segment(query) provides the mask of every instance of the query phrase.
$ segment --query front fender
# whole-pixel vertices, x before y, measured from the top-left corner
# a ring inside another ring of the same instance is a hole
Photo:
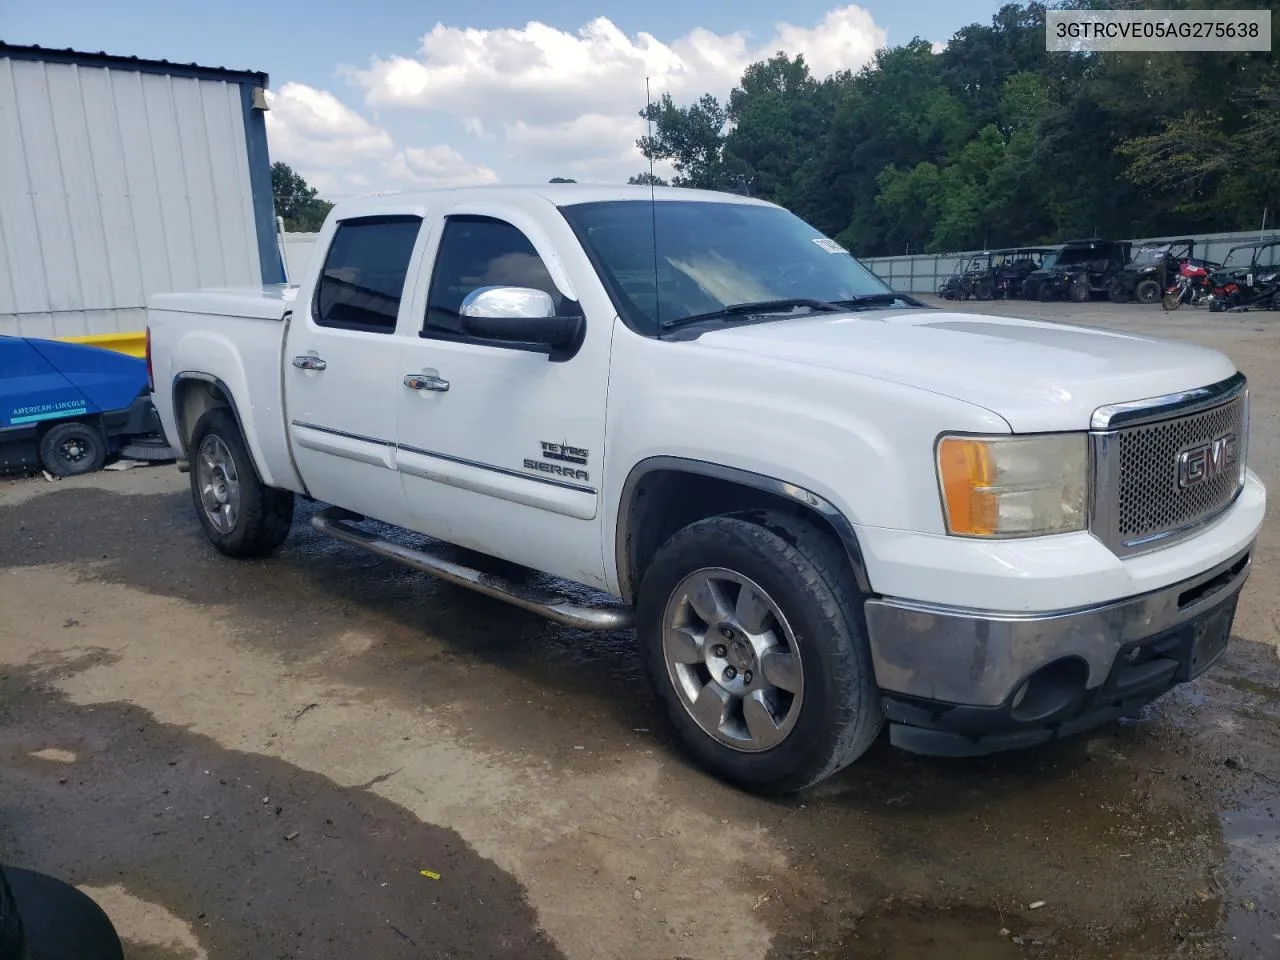
[[[636,465],[655,457],[674,457],[714,464],[767,478],[815,494],[852,524],[942,534],[944,525],[934,459],[936,440],[940,432],[1009,433],[1009,423],[992,411],[949,397],[871,377],[738,353],[730,357],[693,343],[671,344],[624,337],[614,361],[610,395],[628,397],[609,414],[605,472],[606,532],[617,531],[626,481]]]

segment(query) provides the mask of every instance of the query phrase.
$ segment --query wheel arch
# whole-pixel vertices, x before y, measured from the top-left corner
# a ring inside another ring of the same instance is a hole
[[[177,444],[184,458],[188,457],[190,438],[200,417],[210,410],[222,407],[229,407],[238,429],[247,444],[249,438],[232,392],[225,382],[213,375],[197,371],[183,371],[174,376],[172,387],[172,397],[174,418],[178,431]]]
[[[860,592],[867,595],[872,591],[855,529],[841,511],[824,498],[800,486],[770,476],[710,462],[676,456],[655,456],[636,463],[622,486],[615,532],[615,558],[619,593],[626,602],[634,602],[640,578],[653,555],[672,532],[706,517],[753,510],[776,508],[813,522],[817,528],[838,540],[846,556]]]

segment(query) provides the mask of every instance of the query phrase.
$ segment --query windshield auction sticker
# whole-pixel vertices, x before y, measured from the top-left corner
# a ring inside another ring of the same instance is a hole
[[[1270,52],[1272,48],[1270,9],[1215,10],[1134,10],[1086,11],[1046,10],[1046,52],[1116,52],[1135,51]]]

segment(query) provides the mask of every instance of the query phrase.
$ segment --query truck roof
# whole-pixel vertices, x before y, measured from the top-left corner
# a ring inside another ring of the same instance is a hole
[[[469,199],[488,202],[525,202],[536,197],[559,207],[590,202],[625,201],[648,201],[652,195],[655,200],[704,201],[770,206],[768,202],[734,193],[679,187],[650,187],[645,185],[587,184],[583,183],[557,184],[548,183],[525,185],[489,185],[446,187],[403,193],[382,194],[339,201],[334,208],[335,218],[342,219],[356,216],[384,214],[437,204],[446,196],[453,202],[464,202]]]

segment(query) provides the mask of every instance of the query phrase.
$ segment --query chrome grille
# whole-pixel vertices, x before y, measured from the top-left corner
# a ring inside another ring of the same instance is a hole
[[[1241,486],[1247,450],[1247,393],[1240,389],[1224,402],[1192,412],[1094,434],[1095,488],[1094,533],[1119,552],[1133,552],[1154,541],[1163,541],[1219,513],[1233,501]],[[1180,469],[1194,472],[1197,452],[1225,437],[1235,436],[1236,462],[1198,482],[1180,483]],[[1191,465],[1179,468],[1183,453]]]
[[[1237,455],[1243,454],[1244,397],[1218,407],[1189,417],[1120,431],[1117,439],[1120,464],[1117,520],[1119,537],[1126,543],[1185,527],[1215,513],[1230,503],[1239,485],[1240,473],[1238,465],[1198,484],[1180,490],[1178,483],[1177,459],[1182,452],[1230,434],[1237,437]]]

